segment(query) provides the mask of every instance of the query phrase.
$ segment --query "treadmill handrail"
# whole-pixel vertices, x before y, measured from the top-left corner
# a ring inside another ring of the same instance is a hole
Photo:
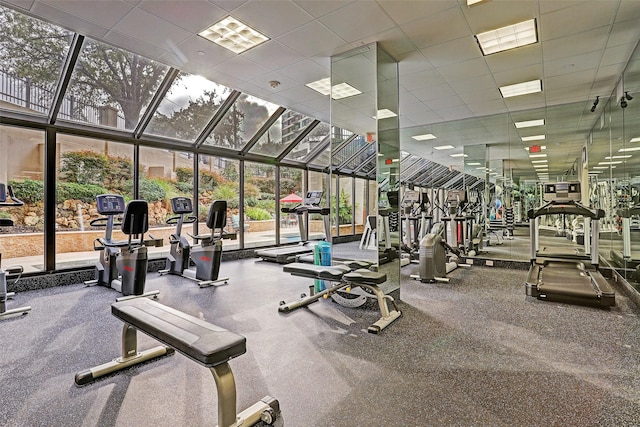
[[[598,220],[599,219],[604,218],[605,214],[604,210],[600,209],[592,209],[574,201],[552,201],[537,209],[532,209],[528,211],[527,215],[529,219],[533,219],[542,216],[557,214],[569,214],[580,215]]]

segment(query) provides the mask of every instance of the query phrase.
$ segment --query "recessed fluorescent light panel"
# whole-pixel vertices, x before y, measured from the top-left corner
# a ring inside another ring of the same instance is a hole
[[[549,161],[545,159],[546,160],[533,160],[530,162],[535,163],[546,163]]]
[[[612,166],[595,166],[592,168],[597,169],[603,169],[616,168],[616,166],[614,165]]]
[[[341,84],[334,85],[331,89],[331,97],[335,100],[337,100],[357,95],[361,94],[362,92],[350,85],[346,83],[339,83]]]
[[[598,165],[612,165],[621,164],[624,162],[622,161],[601,161],[603,162],[599,162]]]
[[[468,166],[477,166],[481,165],[481,163],[473,162],[467,163]]]
[[[394,117],[398,116],[397,115],[397,114],[388,109],[382,109],[377,111],[377,119],[384,119]]]
[[[434,149],[439,150],[446,150],[455,148],[454,146],[450,145],[445,145],[441,146],[435,146]]]
[[[632,143],[636,142],[640,142],[640,137],[636,137],[634,138],[633,138],[629,141]]]
[[[542,92],[542,85],[540,79],[506,86],[499,87],[502,97],[505,98],[528,94]]]
[[[437,137],[432,134],[421,134],[423,135],[418,135],[412,136],[413,139],[419,141],[434,139]]]
[[[622,148],[617,151],[619,152],[627,152],[640,151],[640,147],[632,147],[630,148]]]
[[[526,128],[531,127],[542,126],[546,123],[544,119],[538,119],[536,120],[524,121],[518,122],[514,122],[516,128]]]
[[[467,0],[467,6],[473,6],[479,3],[481,3],[488,0]]]
[[[469,156],[463,153],[457,153],[455,154],[451,154],[450,157],[456,157],[454,158],[461,157],[467,157]]]
[[[529,157],[532,158],[544,158],[542,157],[546,158],[547,156],[547,154],[530,154]]]
[[[534,141],[539,140],[545,140],[545,135],[537,135],[533,136],[521,137],[522,142]]]
[[[625,159],[630,158],[633,156],[631,155],[617,155],[615,156],[606,156],[605,158],[606,160],[617,159]]]
[[[526,21],[474,35],[482,51],[485,56],[507,50],[535,43],[539,40],[537,38],[536,23],[534,18]]]
[[[230,16],[227,16],[207,29],[199,33],[199,35],[237,54],[239,54],[269,40],[266,36],[254,29]]]
[[[342,83],[335,85],[332,88],[330,78],[325,78],[320,80],[304,85],[326,96],[332,94],[332,98],[335,100],[341,99],[357,95],[363,93],[347,83]]]
[[[548,168],[548,165],[546,164],[534,164],[533,167],[536,168]]]

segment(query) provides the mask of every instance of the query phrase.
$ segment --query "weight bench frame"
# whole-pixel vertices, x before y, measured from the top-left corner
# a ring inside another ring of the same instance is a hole
[[[272,425],[280,411],[278,400],[267,396],[237,415],[236,408],[236,388],[234,376],[228,361],[246,352],[246,338],[200,319],[148,299],[144,298],[121,301],[112,304],[112,314],[124,322],[122,333],[122,355],[110,362],[79,372],[75,376],[75,383],[80,386],[88,384],[101,377],[159,357],[172,354],[176,351],[210,369],[216,384],[218,399],[218,427],[250,426],[262,421]],[[137,351],[137,330],[165,344],[142,352]]]
[[[297,276],[328,281],[336,284],[320,292],[315,293],[310,291],[311,295],[303,297],[299,300],[288,303],[282,301],[278,309],[282,313],[288,313],[298,308],[306,306],[322,298],[327,298],[337,292],[343,290],[350,293],[352,287],[360,287],[369,290],[376,297],[381,315],[380,319],[368,327],[367,331],[374,334],[378,334],[402,315],[393,297],[384,293],[379,285],[387,280],[386,274],[360,269],[353,271],[346,265],[320,266],[301,263],[293,263],[284,266],[283,271]],[[389,310],[388,301],[392,304],[395,309]]]

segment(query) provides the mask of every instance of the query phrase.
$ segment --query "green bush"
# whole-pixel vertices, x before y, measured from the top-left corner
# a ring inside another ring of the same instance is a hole
[[[223,200],[227,201],[228,208],[235,209],[239,208],[239,196],[237,186],[237,184],[231,183],[218,185],[213,191],[212,195],[215,200]]]
[[[199,178],[199,187],[203,189],[214,189],[225,181],[223,177],[219,174],[215,172],[209,171],[200,171]]]
[[[260,208],[266,210],[270,213],[275,213],[275,200],[271,199],[269,200],[257,200],[255,207]]]
[[[192,168],[182,167],[177,167],[175,171],[178,181],[184,183],[188,183],[193,184],[193,170]]]
[[[179,192],[190,195],[193,193],[193,184],[188,182],[176,182],[174,185]]]
[[[270,213],[264,209],[259,208],[255,207],[248,207],[245,209],[245,213],[248,218],[252,220],[268,220],[272,218]]]
[[[166,200],[167,196],[165,188],[157,180],[141,179],[139,186],[139,195],[140,199],[150,202],[161,201]]]
[[[258,201],[255,197],[247,196],[244,200],[245,206],[253,207],[257,206]]]
[[[103,154],[90,151],[81,151],[79,152],[66,152],[61,155],[60,178],[65,181],[70,182],[89,184],[94,184],[98,185],[103,183],[109,172],[110,164],[108,157]]]
[[[88,184],[81,184],[70,182],[61,182],[57,184],[56,193],[57,202],[61,202],[65,200],[79,200],[86,203],[95,202],[97,194],[105,194],[109,192],[106,188],[98,185]]]
[[[44,185],[42,181],[32,180],[27,178],[22,181],[10,180],[8,184],[11,185],[16,197],[24,202],[24,203],[32,205],[44,201]]]

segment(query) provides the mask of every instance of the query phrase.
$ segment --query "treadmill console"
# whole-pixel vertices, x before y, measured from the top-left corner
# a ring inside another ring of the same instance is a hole
[[[172,210],[174,214],[189,214],[193,212],[193,208],[191,199],[186,197],[175,197],[171,199],[171,204]]]
[[[304,205],[319,206],[322,200],[323,191],[308,191],[306,194],[304,201]]]
[[[566,202],[571,201],[580,202],[581,198],[581,190],[579,182],[560,182],[556,183],[548,183],[544,184],[544,193],[543,198],[545,202]]]
[[[102,215],[119,215],[125,213],[125,204],[124,197],[120,195],[106,194],[102,195],[97,195],[97,208],[98,212]]]

